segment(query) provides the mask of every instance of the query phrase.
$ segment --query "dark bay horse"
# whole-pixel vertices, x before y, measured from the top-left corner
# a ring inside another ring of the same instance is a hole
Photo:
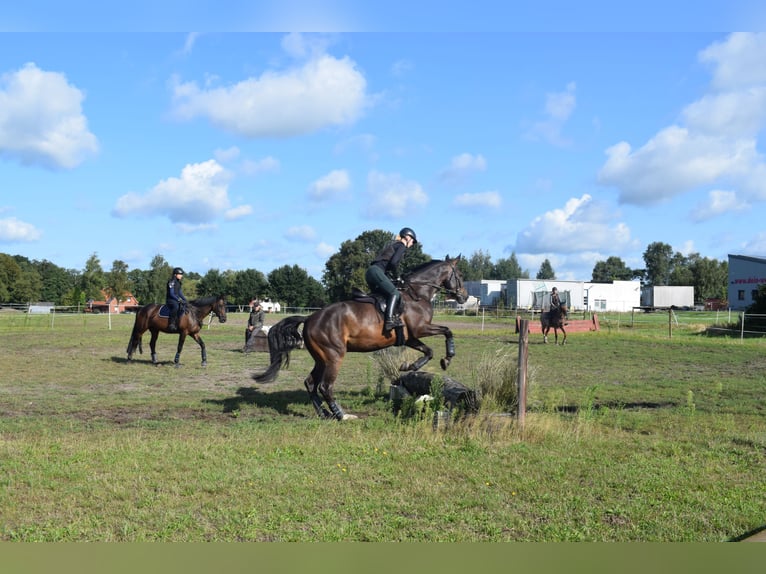
[[[558,346],[558,329],[562,330],[563,336],[562,345],[566,343],[567,335],[566,331],[564,327],[567,308],[565,304],[560,307],[546,312],[542,312],[540,317],[542,330],[544,339],[544,344],[548,342],[548,334],[551,328],[554,330],[555,342]]]
[[[330,304],[308,316],[293,316],[283,319],[269,330],[270,365],[266,371],[253,377],[258,383],[274,382],[281,367],[289,365],[289,352],[303,344],[314,360],[314,368],[304,382],[312,403],[318,415],[326,418],[333,417],[339,420],[355,417],[346,415],[334,399],[333,387],[346,352],[372,352],[397,344],[396,331],[383,332],[384,318],[374,303],[355,300],[348,300]],[[431,301],[436,292],[442,289],[456,298],[460,304],[468,298],[457,266],[460,256],[451,260],[448,255],[444,261],[430,261],[412,270],[406,277],[401,292],[404,309],[401,314],[403,338],[399,343],[420,351],[424,355],[410,364],[402,364],[401,371],[417,371],[433,358],[433,351],[419,339],[444,334],[446,347],[446,357],[441,360],[441,366],[445,371],[455,353],[454,337],[449,327],[432,324],[433,310]],[[332,413],[322,407],[322,398],[327,403]],[[302,323],[302,334],[298,329]]]
[[[226,323],[226,299],[222,296],[201,298],[190,302],[187,308],[178,320],[178,333],[179,337],[176,355],[174,361],[176,368],[180,365],[180,356],[187,335],[191,336],[201,347],[202,366],[207,366],[206,347],[199,334],[203,321],[211,312],[215,314],[221,323]],[[158,304],[148,304],[140,309],[137,314],[129,344],[127,348],[128,361],[132,360],[133,354],[136,349],[142,354],[142,336],[145,331],[150,330],[151,334],[150,344],[152,363],[158,364],[156,353],[156,343],[160,331],[168,333],[168,323],[167,308],[161,316],[160,311],[165,306]]]

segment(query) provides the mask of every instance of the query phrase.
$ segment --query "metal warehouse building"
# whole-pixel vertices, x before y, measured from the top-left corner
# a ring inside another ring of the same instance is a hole
[[[754,302],[759,286],[766,283],[766,258],[760,257],[728,254],[728,261],[729,280],[728,293],[729,307],[734,310],[744,310]]]

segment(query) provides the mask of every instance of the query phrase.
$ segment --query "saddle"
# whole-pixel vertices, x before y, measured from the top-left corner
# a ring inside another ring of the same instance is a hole
[[[385,317],[387,302],[387,297],[377,293],[367,293],[355,287],[352,290],[352,299],[358,302],[371,304]],[[396,346],[400,346],[404,344],[403,325],[397,325],[394,330],[396,337]],[[404,301],[400,296],[398,308],[395,313],[401,316],[404,306]]]
[[[158,315],[164,318],[169,318],[170,314],[170,308],[166,304],[162,304],[159,310]],[[182,304],[183,305],[179,305],[179,309],[178,316],[180,317],[184,315],[187,309],[187,306]]]
[[[375,306],[381,314],[385,315],[387,303],[386,297],[377,293],[367,293],[355,287],[352,290],[352,299],[359,302],[371,304]]]

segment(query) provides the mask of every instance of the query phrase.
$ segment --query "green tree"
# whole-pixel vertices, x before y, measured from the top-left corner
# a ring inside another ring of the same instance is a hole
[[[11,287],[11,293],[13,301],[21,303],[34,302],[42,301],[41,297],[42,293],[42,279],[36,267],[25,257],[17,255],[13,257],[19,267],[20,273],[15,282]]]
[[[463,277],[465,281],[479,281],[485,279],[489,279],[493,270],[490,253],[486,253],[482,250],[477,250],[468,259],[467,264],[466,273]]]
[[[672,246],[668,244],[660,242],[653,242],[648,246],[643,255],[645,266],[645,281],[648,286],[657,286],[670,285],[670,277],[672,268],[673,256]]]
[[[541,264],[536,276],[536,279],[543,280],[551,280],[556,278],[555,273],[549,260],[546,258]]]
[[[108,298],[114,299],[119,303],[125,301],[127,293],[131,291],[131,285],[128,276],[128,265],[124,262],[120,260],[114,260],[110,271],[106,276],[106,285],[104,290]]]
[[[523,270],[519,264],[515,252],[512,252],[510,258],[500,258],[493,266],[491,274],[489,278],[492,279],[503,280],[514,279],[529,278],[529,273],[527,270]]]
[[[591,281],[595,283],[610,283],[614,281],[621,280],[625,281],[630,280],[634,277],[634,272],[626,265],[622,259],[616,256],[610,256],[604,261],[598,261],[593,268]]]
[[[706,299],[716,298],[725,300],[728,296],[728,261],[720,261],[705,257],[701,257],[699,253],[693,253],[688,256],[687,261],[693,276],[693,283],[695,290],[695,302],[701,303]]]
[[[12,256],[0,252],[0,302],[7,303],[15,302],[12,295],[13,287],[18,280],[21,274],[21,270],[18,264]]]
[[[211,296],[226,295],[227,283],[225,276],[217,269],[210,269],[200,280],[196,282],[196,292],[200,298]],[[192,299],[192,297],[187,293],[187,298]]]
[[[261,299],[265,298],[269,288],[268,280],[263,272],[253,269],[247,269],[237,272],[234,276],[228,294],[229,302],[242,305],[245,305],[255,298]]]
[[[81,289],[86,299],[100,300],[102,296],[102,290],[105,286],[105,275],[100,263],[100,260],[95,252],[87,259],[81,278]]]
[[[271,299],[282,302],[288,307],[310,307],[323,305],[315,305],[317,298],[323,291],[322,285],[315,279],[309,276],[305,270],[296,265],[291,266],[285,265],[270,272],[268,276]]]
[[[364,231],[356,239],[344,241],[338,252],[332,255],[326,262],[322,280],[329,301],[338,301],[350,298],[354,287],[367,291],[365,275],[367,269],[379,251],[396,237],[391,232],[380,230]],[[422,252],[421,244],[417,243],[407,251],[400,264],[399,271],[402,276],[406,275],[409,270],[431,259]]]
[[[146,296],[146,304],[153,302],[158,303],[164,302],[166,295],[167,284],[171,277],[173,268],[165,259],[162,255],[156,254],[152,259],[148,272],[147,283],[148,292]],[[194,297],[187,295],[190,299]],[[145,302],[139,298],[139,301]],[[190,277],[188,275],[185,279]]]

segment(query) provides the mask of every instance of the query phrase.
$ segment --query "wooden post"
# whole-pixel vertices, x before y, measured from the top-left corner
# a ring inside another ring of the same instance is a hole
[[[518,406],[517,415],[520,428],[523,429],[525,424],[526,403],[528,352],[529,326],[527,318],[519,321],[519,343],[518,366]]]
[[[668,324],[669,330],[669,338],[672,338],[672,309],[669,309],[668,312],[668,316],[669,320]]]

